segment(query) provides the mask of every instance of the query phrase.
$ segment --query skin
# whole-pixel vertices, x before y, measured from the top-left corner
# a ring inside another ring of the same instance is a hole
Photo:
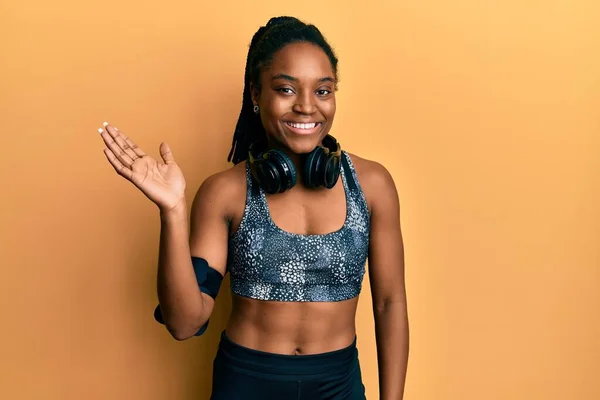
[[[370,210],[372,224],[368,272],[370,280],[377,341],[381,399],[402,399],[408,353],[408,326],[405,289],[403,244],[399,218],[399,200],[394,182],[388,171],[380,164],[350,154]],[[270,66],[262,71],[260,88],[252,86],[253,101],[260,106],[260,117],[267,132],[269,144],[286,152],[298,167],[302,154],[312,151],[331,129],[335,113],[335,75],[326,54],[318,47],[307,43],[289,44],[276,54]],[[243,346],[267,352],[292,355],[316,354],[344,348],[351,344],[356,334],[355,321],[358,297],[341,302],[285,302],[253,300],[232,294],[234,306],[225,332],[233,341]],[[192,205],[190,248],[192,255],[207,259],[210,265],[224,274],[226,270],[228,237],[237,230],[243,215],[246,196],[245,162],[212,176],[203,183]],[[285,193],[266,196],[272,220],[283,230],[301,234],[324,234],[340,229],[345,218],[346,201],[341,179],[332,190],[305,188],[300,177],[297,185]],[[286,128],[285,121],[322,122],[321,130],[312,135],[299,135]],[[203,294],[206,306],[205,315],[212,311],[213,299]]]
[[[157,163],[121,132],[111,126],[106,126],[106,131],[99,129],[106,145],[105,154],[117,173],[134,183],[147,197],[158,205],[161,212],[161,246],[159,254],[158,292],[167,328],[176,340],[187,340],[210,318],[215,300],[198,289],[189,256],[201,257],[224,276],[226,272],[228,239],[239,227],[244,212],[246,197],[246,175],[244,163],[213,175],[203,182],[194,198],[189,219],[189,244],[187,207],[185,203],[185,181],[167,144],[161,143],[160,152],[164,163]],[[360,184],[368,204],[371,221],[368,274],[371,287],[379,368],[380,400],[400,400],[403,396],[408,354],[408,325],[404,275],[404,259],[398,194],[392,177],[382,165],[350,154]],[[335,113],[335,75],[326,54],[318,47],[308,43],[295,43],[286,46],[274,55],[271,65],[261,70],[260,85],[251,85],[253,101],[260,106],[260,118],[267,132],[269,145],[281,149],[292,159],[300,173],[301,155],[313,150],[331,129]],[[240,345],[266,352],[293,355],[319,354],[348,347],[356,336],[355,319],[358,297],[340,302],[288,302],[264,301],[241,297],[232,293],[233,308],[226,330],[229,337]],[[270,215],[274,223],[284,230],[301,234],[324,234],[338,230],[345,220],[346,201],[341,178],[333,189],[309,189],[304,187],[300,175],[297,185],[285,193],[267,196]],[[287,128],[288,121],[301,122],[321,122],[320,128],[310,135],[300,135]]]

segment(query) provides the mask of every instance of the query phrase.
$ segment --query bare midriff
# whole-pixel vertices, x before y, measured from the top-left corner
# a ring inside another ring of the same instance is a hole
[[[229,339],[238,344],[245,347],[265,352],[288,355],[304,355],[325,353],[345,348],[352,344],[356,336],[355,323],[355,317],[358,301],[358,296],[347,300],[335,302],[297,302],[267,301],[259,300],[233,295],[232,310],[230,318],[226,328],[226,333]]]

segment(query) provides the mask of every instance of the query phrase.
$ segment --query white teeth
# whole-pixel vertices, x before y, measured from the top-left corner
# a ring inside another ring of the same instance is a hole
[[[314,128],[317,124],[318,123],[294,123],[288,122],[287,124],[291,126],[292,127],[299,129],[310,129]]]

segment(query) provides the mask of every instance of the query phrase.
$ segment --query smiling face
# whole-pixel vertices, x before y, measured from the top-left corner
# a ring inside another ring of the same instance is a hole
[[[272,62],[261,70],[260,79],[260,91],[255,85],[251,85],[252,99],[254,104],[259,106],[261,121],[265,129],[270,146],[286,149],[296,154],[308,153],[318,146],[331,129],[336,109],[335,95],[336,79],[330,60],[321,48],[311,43],[298,42],[287,45],[274,54]]]

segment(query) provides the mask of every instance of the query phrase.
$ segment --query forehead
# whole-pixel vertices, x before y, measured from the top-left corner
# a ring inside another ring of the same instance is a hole
[[[305,80],[320,79],[328,76],[333,78],[334,74],[331,63],[328,57],[325,53],[319,46],[309,43],[300,42],[287,45],[274,54],[271,65],[263,71],[269,75],[283,73],[295,77],[301,80]]]

